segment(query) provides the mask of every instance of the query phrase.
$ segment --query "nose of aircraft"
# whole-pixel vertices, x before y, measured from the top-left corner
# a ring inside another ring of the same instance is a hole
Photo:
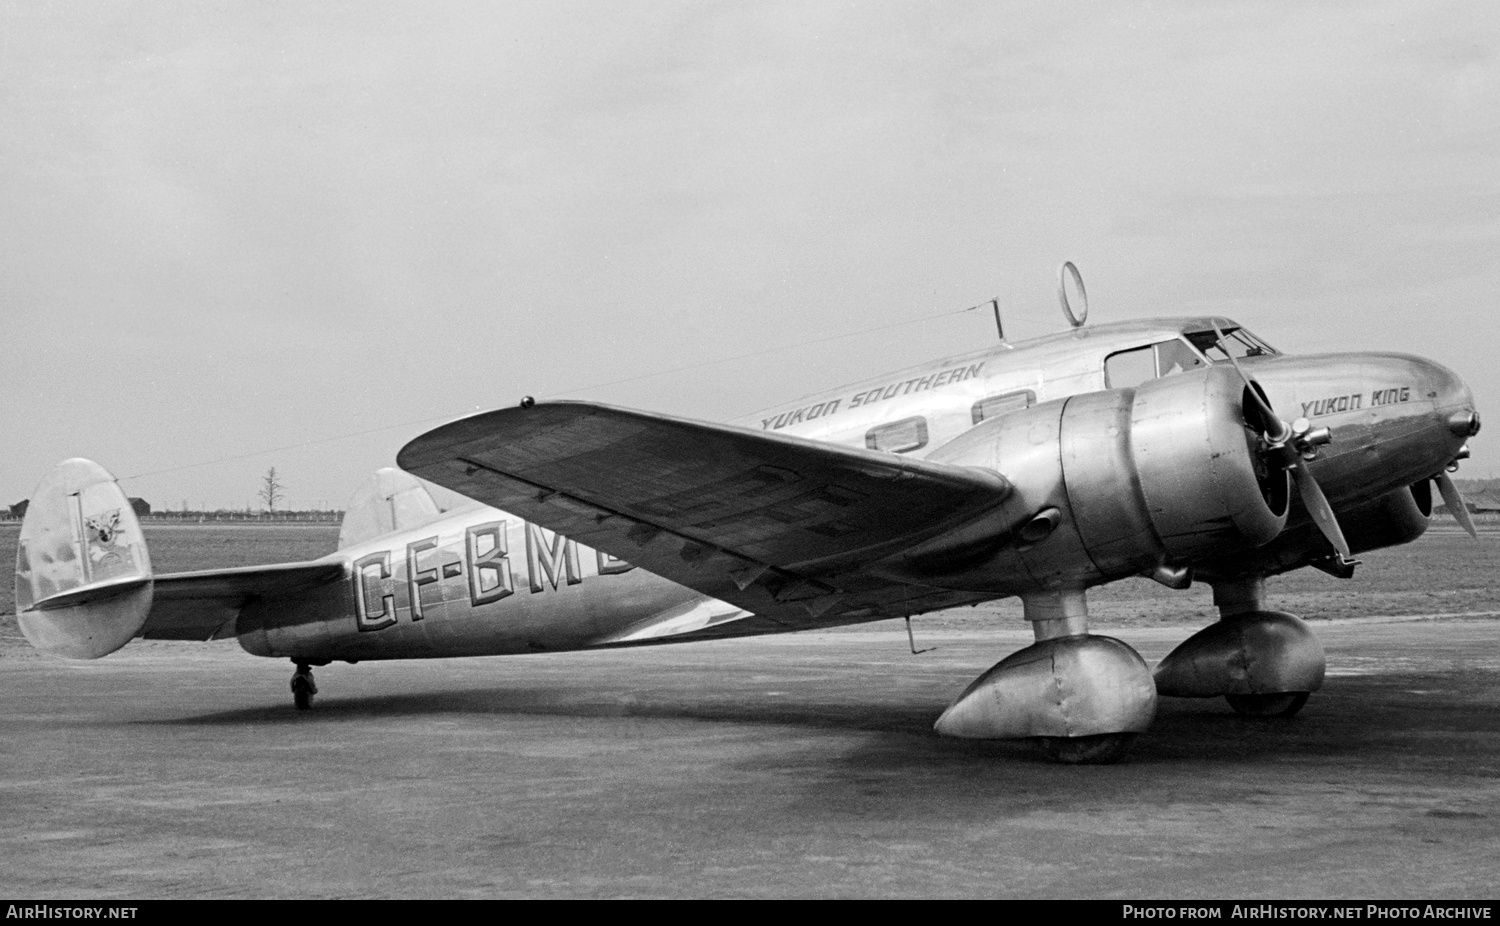
[[[1365,498],[1439,475],[1448,465],[1468,455],[1464,444],[1480,427],[1471,389],[1457,374],[1441,364],[1409,354],[1359,353],[1276,359],[1251,367],[1253,377],[1271,394],[1273,406],[1286,418],[1307,418],[1314,428],[1329,427],[1333,441],[1317,450],[1311,467],[1323,489],[1335,503]]]
[[[1480,421],[1471,389],[1457,374],[1442,364],[1423,358],[1406,355],[1387,355],[1378,368],[1390,371],[1394,378],[1402,378],[1402,373],[1412,382],[1411,399],[1419,418],[1426,418],[1425,426],[1427,451],[1444,457],[1443,466],[1467,454],[1464,442],[1479,431]],[[1405,403],[1405,396],[1398,393],[1396,406],[1392,408],[1391,436],[1405,429],[1400,423],[1406,416],[1394,409]],[[1380,390],[1371,393],[1372,401],[1381,401]]]
[[[1472,391],[1462,378],[1442,364],[1424,358],[1401,357],[1414,380],[1414,399],[1419,397],[1432,403],[1425,427],[1418,427],[1392,442],[1397,446],[1406,445],[1405,454],[1392,454],[1395,459],[1405,456],[1414,461],[1424,456],[1439,467],[1434,478],[1442,474],[1442,469],[1470,455],[1466,441],[1480,430],[1480,422]],[[1389,422],[1393,430],[1386,432],[1394,436],[1404,430],[1399,418]]]
[[[1474,403],[1472,391],[1458,375],[1442,365],[1429,360],[1414,358],[1427,387],[1426,391],[1432,398],[1435,413],[1441,416],[1450,432],[1457,438],[1466,438],[1479,433],[1480,419]]]

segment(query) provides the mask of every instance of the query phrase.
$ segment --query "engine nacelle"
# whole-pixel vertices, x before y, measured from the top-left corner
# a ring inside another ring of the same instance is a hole
[[[1213,367],[1148,382],[1140,387],[1085,394],[1040,405],[983,423],[931,454],[931,461],[996,470],[1016,487],[999,515],[1018,527],[984,551],[987,561],[977,562],[972,549],[943,551],[940,540],[889,562],[890,570],[935,586],[1015,592],[1067,585],[1087,586],[1171,564],[1188,564],[1199,558],[1251,550],[1274,539],[1286,524],[1290,481],[1284,469],[1263,460],[1257,433],[1246,426],[1243,404],[1244,383],[1231,368]]]
[[[1359,505],[1340,508],[1337,515],[1341,529],[1354,554],[1408,543],[1420,537],[1428,528],[1432,509],[1431,483],[1424,481],[1385,494]],[[1255,551],[1252,556],[1230,555],[1200,566],[1196,575],[1209,581],[1251,573],[1272,575],[1308,565],[1326,562],[1333,549],[1315,524],[1304,521],[1287,529],[1272,542]]]
[[[1370,502],[1339,513],[1340,524],[1353,552],[1357,553],[1409,543],[1421,536],[1429,526],[1432,509],[1431,483],[1424,481],[1406,488],[1390,492]]]

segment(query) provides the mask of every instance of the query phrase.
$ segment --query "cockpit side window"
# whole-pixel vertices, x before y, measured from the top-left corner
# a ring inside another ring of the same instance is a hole
[[[1154,347],[1150,345],[1108,355],[1105,362],[1106,387],[1113,389],[1133,387],[1156,378]]]
[[[1109,355],[1105,362],[1106,388],[1134,387],[1156,378],[1172,375],[1205,366],[1205,359],[1187,343],[1179,339],[1174,339]]]
[[[1204,358],[1187,343],[1179,339],[1155,344],[1159,376],[1167,376],[1195,369],[1205,365]]]

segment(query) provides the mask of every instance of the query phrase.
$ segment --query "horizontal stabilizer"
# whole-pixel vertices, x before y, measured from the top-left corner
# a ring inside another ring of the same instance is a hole
[[[129,576],[114,579],[110,579],[62,592],[34,602],[32,610],[42,612],[74,607],[103,601],[132,593],[152,584],[153,580],[149,577]]]
[[[157,575],[155,582],[155,598],[150,614],[139,635],[145,639],[206,640],[231,637],[237,634],[236,620],[241,610],[253,600],[278,598],[345,578],[345,567],[343,561],[314,561]]]

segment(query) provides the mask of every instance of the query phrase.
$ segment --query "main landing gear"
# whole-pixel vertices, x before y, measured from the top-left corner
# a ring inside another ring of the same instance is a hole
[[[1265,610],[1264,577],[1250,576],[1214,584],[1214,600],[1220,611],[1220,620],[1187,639],[1169,654],[1154,671],[1159,695],[1202,698],[1222,695],[1236,713],[1250,717],[1291,717],[1304,707],[1310,694],[1322,686],[1326,665],[1323,647],[1306,623],[1289,613]]]
[[[1081,589],[1022,597],[1026,619],[1032,623],[1036,642],[1001,661],[970,685],[937,721],[937,732],[951,736],[988,739],[1031,739],[1047,757],[1069,764],[1100,764],[1118,761],[1153,720],[1157,695],[1150,671],[1137,651],[1117,639],[1087,633],[1086,597]]]
[[[1032,623],[1036,642],[1001,661],[970,685],[937,720],[936,730],[948,736],[984,739],[1030,739],[1051,759],[1074,765],[1117,762],[1154,718],[1157,696],[1224,697],[1235,712],[1248,717],[1289,717],[1297,713],[1324,681],[1325,659],[1322,645],[1304,622],[1290,614],[1265,610],[1264,577],[1252,576],[1214,583],[1214,597],[1221,619],[1183,642],[1151,672],[1137,652],[1120,640],[1088,633],[1085,593],[1081,589],[1022,596],[1026,619]]]
[[[317,689],[312,672],[312,662],[295,661],[296,671],[291,680],[291,687],[294,703],[298,710],[309,710],[312,705],[313,696],[317,694]]]

